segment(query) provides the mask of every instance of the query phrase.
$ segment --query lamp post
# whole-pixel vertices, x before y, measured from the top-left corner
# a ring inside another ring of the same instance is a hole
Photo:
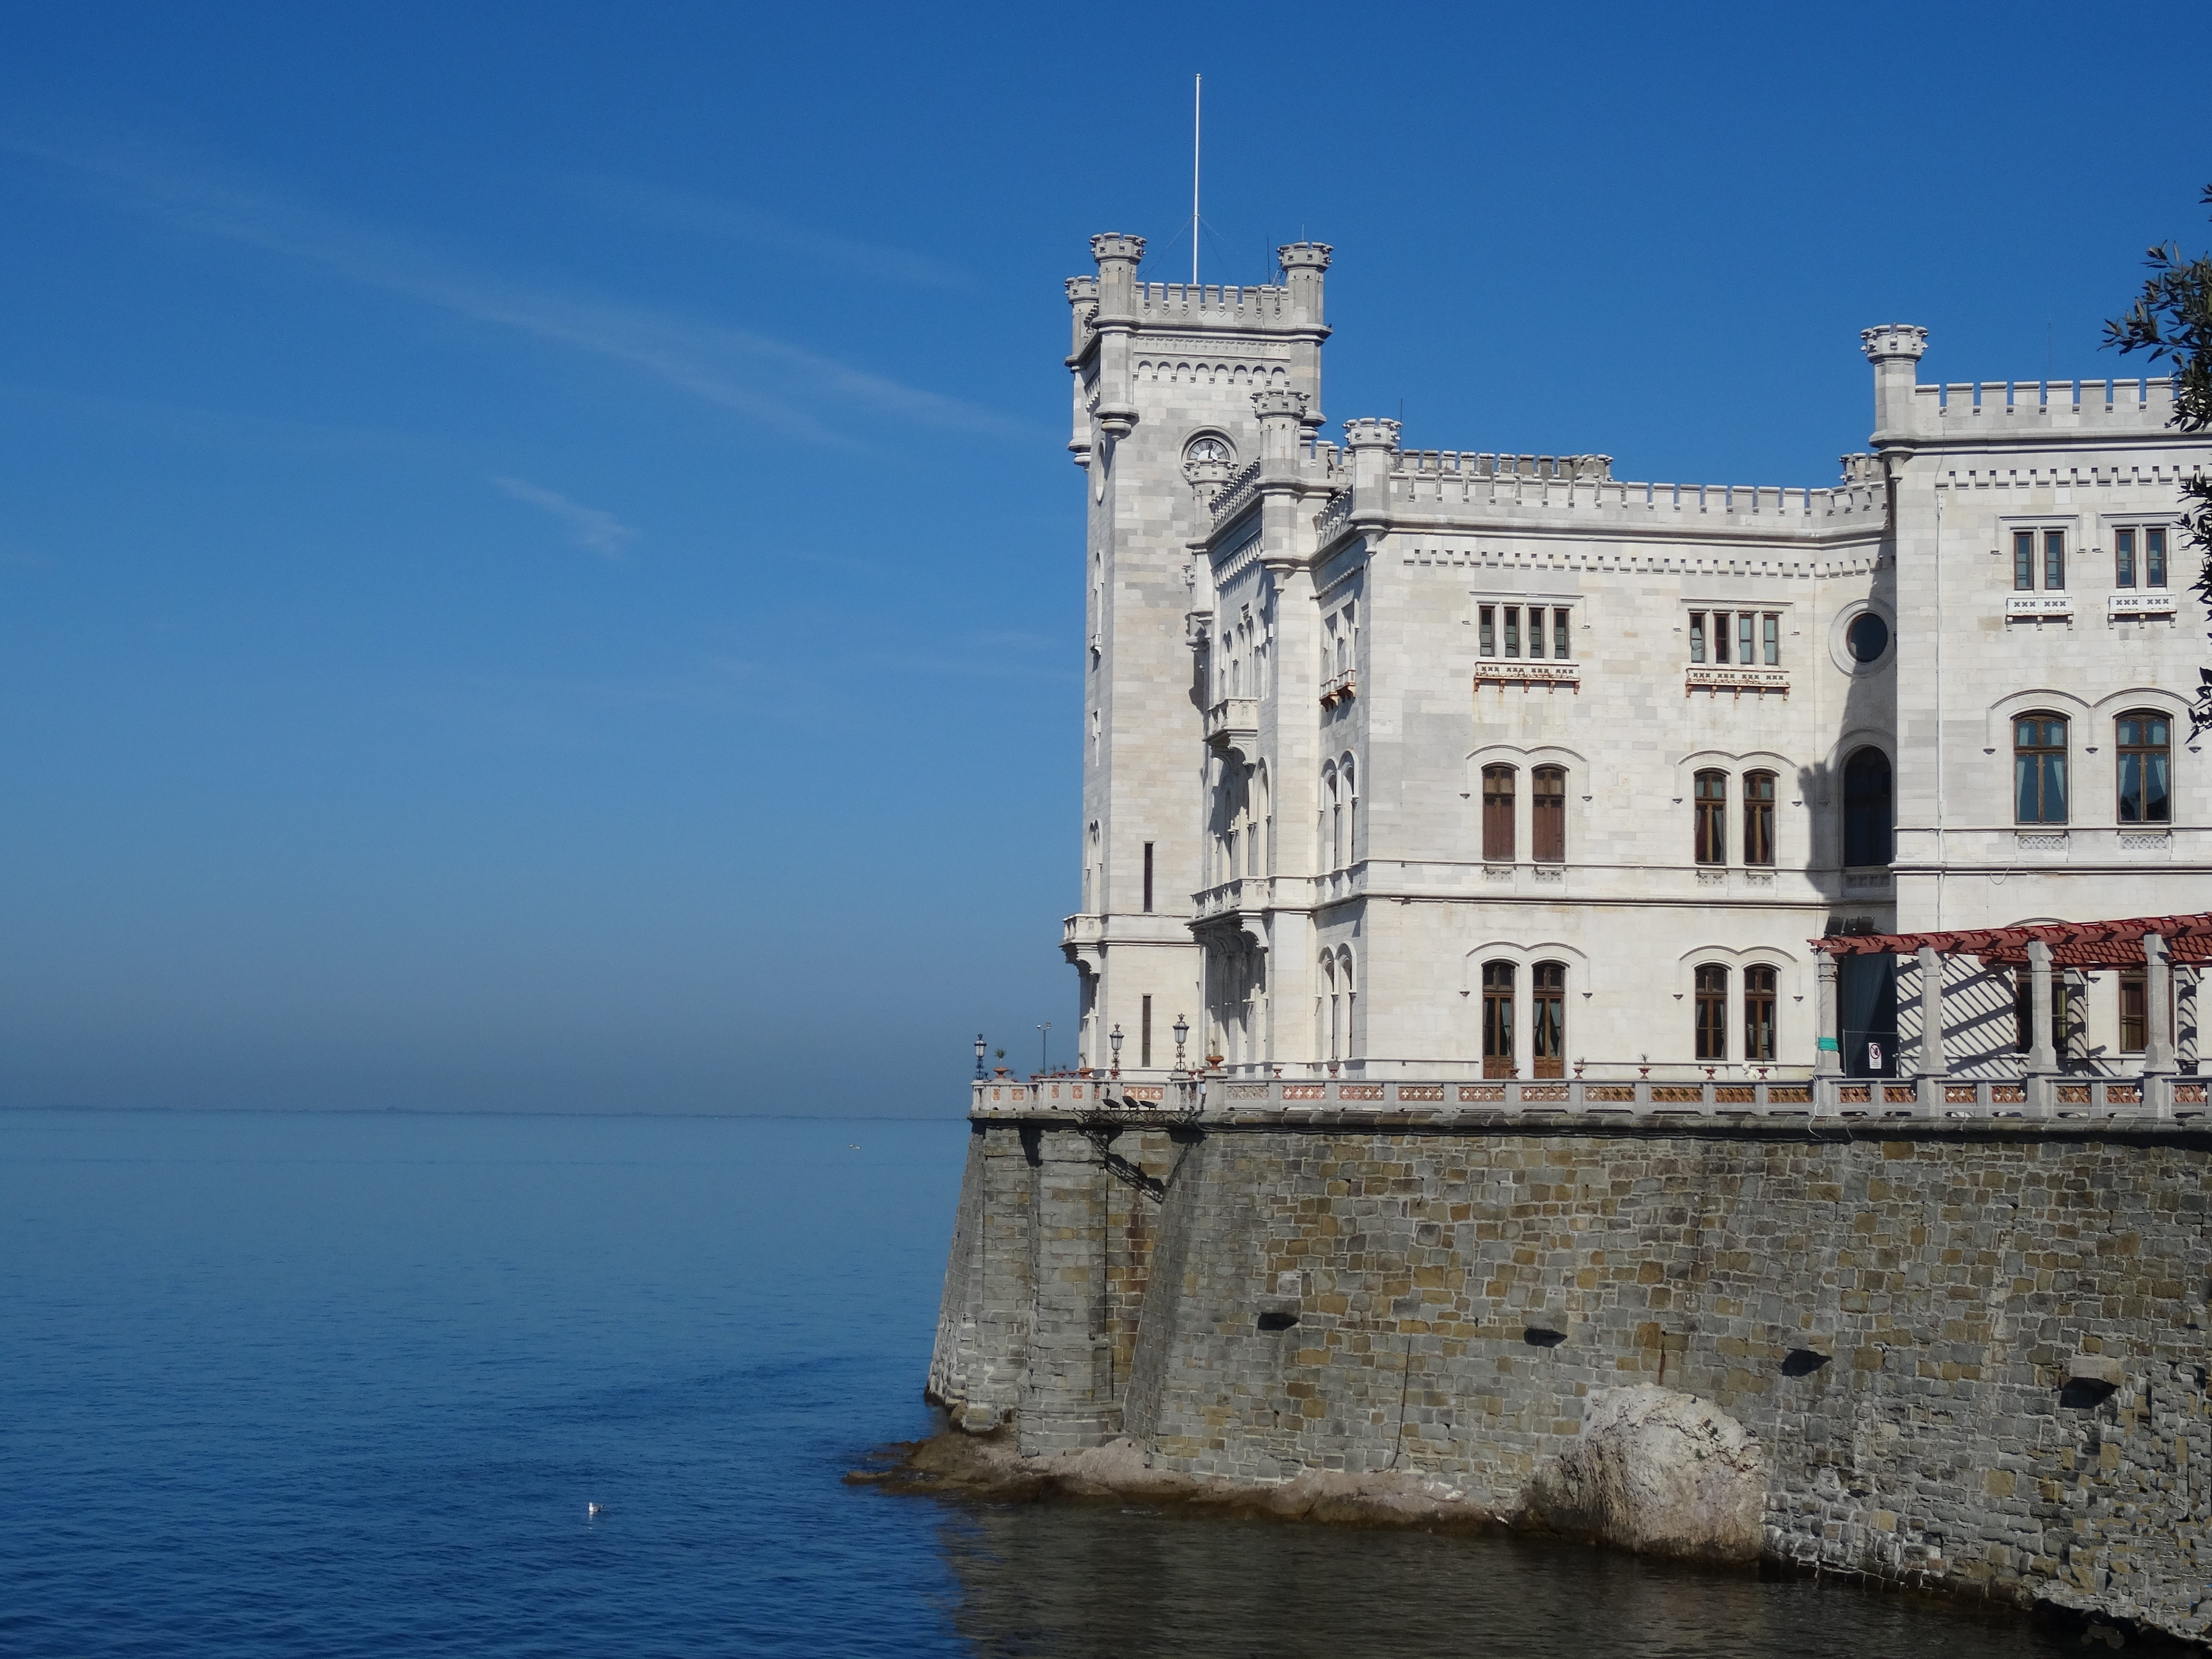
[[[1117,1022],[1109,1034],[1109,1041],[1112,1054],[1112,1058],[1110,1075],[1118,1079],[1119,1055],[1124,1041],[1123,1034]]]
[[[985,1079],[985,1057],[987,1048],[986,1038],[980,1032],[975,1041],[975,1079],[980,1081]]]
[[[1172,1029],[1176,1046],[1176,1062],[1178,1069],[1186,1069],[1185,1045],[1189,1028],[1186,1017],[1179,1013],[1177,1020]]]

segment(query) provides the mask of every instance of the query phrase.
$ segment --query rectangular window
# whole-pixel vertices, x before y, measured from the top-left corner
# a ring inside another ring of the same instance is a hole
[[[2061,530],[2049,530],[2044,533],[2044,587],[2051,592],[2063,591],[2066,586],[2064,532]]]
[[[1516,605],[1504,608],[1504,657],[1517,658],[1520,654],[1520,609]]]
[[[2143,1054],[2148,1046],[2147,999],[2147,975],[2144,969],[2123,969],[2118,976],[2120,1048],[2124,1053]]]
[[[1763,619],[1764,663],[1769,667],[1778,666],[1778,614],[1767,613]]]
[[[1703,611],[1692,611],[1690,617],[1690,659],[1692,664],[1703,664],[1707,660],[1706,634],[1706,614]]]
[[[2033,532],[2018,530],[2014,536],[2014,590],[2023,592],[2033,591],[2035,586],[2034,574]]]
[[[1754,966],[1744,969],[1743,1026],[1744,1030],[1743,1055],[1747,1061],[1772,1062],[1776,1056],[1777,970],[1771,967]]]
[[[1496,652],[1495,606],[1484,605],[1479,609],[1479,653],[1485,658],[1495,657]]]
[[[1506,962],[1486,963],[1482,968],[1484,1075],[1487,1078],[1512,1077],[1515,1073],[1513,1010],[1516,965]]]
[[[2051,1004],[2050,1036],[2054,1054],[2063,1066],[2068,1054],[2069,1002],[2067,976],[2063,969],[2054,968],[2051,974]],[[2014,970],[2015,1048],[2024,1054],[2032,1048],[2033,969],[2024,965]]]
[[[2118,817],[2121,824],[2165,823],[2171,821],[2169,783],[2171,726],[2166,717],[2151,711],[2137,711],[2120,717],[2117,723]]]
[[[1694,852],[1697,864],[1722,866],[1727,863],[1726,836],[1726,774],[1717,771],[1700,771],[1694,778]]]
[[[1570,646],[1570,611],[1564,608],[1553,610],[1553,657],[1565,660],[1571,655]]]
[[[2136,532],[2133,528],[2118,528],[2114,532],[2115,572],[2115,586],[2121,588],[2131,588],[2136,586]]]
[[[1515,768],[1498,764],[1482,769],[1482,839],[1484,860],[1490,862],[1510,863],[1515,858]]]
[[[1154,907],[1154,843],[1143,843],[1142,892],[1142,907],[1145,913],[1152,913]]]
[[[2016,822],[2026,824],[2064,824],[2068,820],[2066,791],[2067,722],[2061,718],[2039,714],[2019,718],[2014,723]]]
[[[1743,830],[1744,860],[1747,865],[1765,866],[1775,864],[1774,842],[1775,775],[1770,772],[1753,772],[1744,775]]]
[[[1747,666],[1755,664],[1758,659],[1754,651],[1753,635],[1757,619],[1752,612],[1737,615],[1737,647],[1736,659],[1740,665]]]
[[[1713,614],[1713,639],[1714,661],[1717,664],[1727,664],[1730,661],[1729,647],[1729,612],[1716,611]]]
[[[1722,1061],[1727,1059],[1727,969],[1716,965],[1704,965],[1695,969],[1695,1057],[1701,1061]]]
[[[1565,820],[1566,775],[1564,769],[1547,766],[1535,768],[1532,775],[1532,835],[1534,860],[1540,863],[1555,864],[1565,862]]]
[[[2166,532],[2164,527],[2148,527],[2145,531],[2145,586],[2163,590],[2166,586]]]

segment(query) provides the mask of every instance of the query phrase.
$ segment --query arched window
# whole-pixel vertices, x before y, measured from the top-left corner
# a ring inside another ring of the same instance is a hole
[[[1565,965],[1557,961],[1536,963],[1532,970],[1531,1024],[1533,1075],[1539,1079],[1561,1078],[1565,1076],[1564,1043]]]
[[[1704,770],[1694,775],[1695,859],[1699,865],[1726,865],[1726,822],[1727,774],[1717,770]]]
[[[1869,747],[1856,750],[1845,762],[1844,771],[1844,863],[1856,867],[1887,866],[1892,860],[1893,818],[1892,769],[1887,757],[1879,749]]]
[[[1340,782],[1334,763],[1328,763],[1323,768],[1322,820],[1320,829],[1323,868],[1332,870],[1341,867],[1342,821]]]
[[[1695,1024],[1695,1057],[1700,1061],[1720,1061],[1727,1059],[1728,987],[1728,969],[1717,964],[1698,965],[1694,971]]]
[[[1540,863],[1561,863],[1565,861],[1565,832],[1566,769],[1554,766],[1536,767],[1532,773],[1532,849],[1534,860]]]
[[[1753,1062],[1773,1062],[1776,1054],[1777,969],[1771,966],[1756,965],[1745,968],[1743,977],[1744,1060]]]
[[[1496,961],[1482,965],[1483,1067],[1486,1078],[1506,1078],[1515,1074],[1514,1041],[1514,1007],[1516,967],[1511,962]]]
[[[1775,864],[1774,819],[1777,775],[1765,770],[1746,774],[1743,779],[1743,860],[1746,866],[1771,866]]]
[[[2062,716],[2038,712],[2014,719],[2014,744],[2015,763],[2015,817],[2018,823],[2030,824],[2064,824],[2068,820],[2067,790],[2067,755],[2068,722]]]
[[[1482,771],[1482,857],[1488,862],[1511,862],[1515,856],[1515,815],[1516,769],[1509,765],[1486,765]]]
[[[1340,770],[1345,799],[1343,817],[1345,856],[1342,861],[1346,867],[1358,861],[1357,846],[1358,818],[1358,796],[1354,763],[1347,755],[1341,763]]]
[[[1255,770],[1256,797],[1254,807],[1254,834],[1251,848],[1249,874],[1262,875],[1272,870],[1274,854],[1272,805],[1266,765],[1263,762]]]
[[[1347,1059],[1354,1042],[1354,1016],[1356,1012],[1356,990],[1353,957],[1349,947],[1340,947],[1337,954],[1337,979],[1343,1002],[1343,1051]]]
[[[2122,824],[2170,823],[2171,814],[2169,789],[2171,730],[2168,716],[2155,711],[2138,710],[2122,714],[2117,721],[2118,820]]]

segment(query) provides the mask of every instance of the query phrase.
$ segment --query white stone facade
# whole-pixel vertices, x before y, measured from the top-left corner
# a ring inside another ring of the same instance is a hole
[[[1138,1073],[1174,1065],[1173,1023],[1189,1019],[1188,1059],[1284,1076],[1547,1075],[1649,1067],[1802,1075],[1817,1066],[1815,938],[2202,910],[2212,857],[2212,779],[2185,714],[2205,652],[2206,620],[2180,539],[2178,485],[2212,445],[2172,431],[2165,381],[1917,386],[1923,330],[1869,329],[1876,430],[1835,487],[1777,489],[1620,483],[1607,459],[1407,450],[1395,421],[1353,420],[1341,446],[1321,440],[1325,246],[1285,246],[1281,285],[1244,289],[1139,282],[1140,238],[1094,238],[1098,276],[1073,279],[1073,451],[1089,498],[1081,905],[1063,940],[1083,979],[1082,1063]],[[1960,962],[1944,999],[1954,1068],[2018,1073],[2010,980]],[[2071,985],[2066,1060],[2090,1072],[2140,1065],[2115,972]],[[1890,1021],[1884,983],[1845,984],[1843,1061],[1888,1072],[1914,1041],[1910,975]],[[2195,1067],[2194,973],[2179,973],[2183,1066]]]

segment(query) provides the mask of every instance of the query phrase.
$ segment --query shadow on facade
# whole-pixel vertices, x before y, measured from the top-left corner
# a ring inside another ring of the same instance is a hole
[[[1893,622],[1886,660],[1851,675],[1837,726],[1834,754],[1798,769],[1798,792],[1810,815],[1808,878],[1832,900],[1824,931],[1831,934],[1893,932],[1899,927],[1891,871],[1895,848],[1898,757],[1890,733],[1896,732],[1896,661],[1910,646],[1900,621]],[[1892,1076],[1898,1074],[1899,1007],[1896,960],[1887,956],[1858,956],[1839,958],[1837,1011],[1842,1070],[1848,1077]],[[1894,616],[1894,543],[1875,575],[1871,598]]]

